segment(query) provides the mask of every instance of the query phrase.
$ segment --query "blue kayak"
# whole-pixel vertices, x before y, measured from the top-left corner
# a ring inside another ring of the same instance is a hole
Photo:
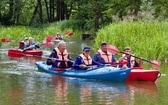
[[[45,63],[47,62],[44,62],[40,61],[42,62],[37,62],[35,63],[39,71],[48,73],[53,74],[65,76],[74,77],[90,79],[105,80],[119,82],[124,82],[130,73],[131,69],[129,68],[130,69],[125,69],[119,68],[108,66],[98,67],[94,67],[87,70],[76,70],[72,68],[65,69],[60,71],[60,69],[59,68],[55,69],[50,66]]]

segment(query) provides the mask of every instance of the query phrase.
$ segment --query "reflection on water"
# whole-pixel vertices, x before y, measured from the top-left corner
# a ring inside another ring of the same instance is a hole
[[[113,98],[114,99],[118,97],[122,94],[126,94],[126,90],[128,89],[127,85],[124,83],[117,83],[102,81],[91,80],[75,78],[66,77],[58,76],[52,76],[52,82],[55,88],[55,98],[57,103],[69,103],[69,101],[70,101],[68,97],[72,97],[71,98],[75,97],[78,99],[79,103],[88,104],[97,102],[95,103],[99,104],[107,104],[113,102]]]

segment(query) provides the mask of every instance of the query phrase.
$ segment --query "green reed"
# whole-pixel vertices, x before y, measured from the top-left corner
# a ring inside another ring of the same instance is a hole
[[[69,37],[66,37],[66,39],[72,39],[70,38],[74,39],[78,39],[81,38],[82,32],[77,30],[80,30],[78,29],[70,26],[71,25],[72,25],[74,24],[70,24],[70,21],[69,24],[69,28],[68,25],[65,27],[66,22],[62,21],[64,22],[59,22],[47,24],[40,24],[32,26],[14,26],[8,27],[0,26],[0,39],[3,38],[8,38],[13,42],[17,42],[21,41],[26,37],[33,37],[35,41],[42,41],[44,40],[46,36],[51,35],[56,35],[57,32],[61,33],[64,37],[67,31],[73,32],[73,36]]]
[[[145,21],[130,22],[126,22],[122,21],[124,22],[114,23],[113,23],[99,30],[98,34],[95,40],[95,48],[99,48],[102,41],[106,41],[110,44],[112,44],[116,46],[121,52],[125,46],[129,46],[132,48],[132,52],[137,55],[145,58],[152,59],[163,60],[168,59],[165,57],[168,57],[168,41],[167,43],[168,37],[168,23],[166,22]]]

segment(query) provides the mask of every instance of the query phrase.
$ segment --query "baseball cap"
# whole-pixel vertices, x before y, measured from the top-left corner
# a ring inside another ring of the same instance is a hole
[[[83,51],[91,50],[90,49],[90,47],[89,46],[85,46],[83,49]]]
[[[107,45],[107,42],[104,41],[100,44],[103,45]]]

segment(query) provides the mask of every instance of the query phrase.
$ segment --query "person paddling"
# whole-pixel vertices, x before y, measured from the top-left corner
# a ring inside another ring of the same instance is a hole
[[[106,46],[107,44],[107,42],[102,42],[101,44],[101,48],[96,52],[92,58],[94,60],[102,64],[113,64],[118,62],[115,56],[116,55],[114,55],[108,51]]]
[[[119,62],[126,62],[128,63],[123,65],[120,67],[127,68],[140,67],[142,66],[142,59],[139,59],[139,63],[137,63],[137,60],[136,62],[135,57],[131,56],[131,48],[129,47],[125,47],[124,49],[124,53],[120,59],[119,58]]]
[[[57,68],[67,68],[72,67],[73,64],[71,56],[69,54],[66,49],[66,43],[64,41],[60,41],[55,49],[54,48],[52,52],[49,56],[49,59],[47,59],[47,65],[52,65],[52,67]]]
[[[83,48],[83,51],[81,55],[80,53],[79,57],[78,55],[74,63],[74,69],[81,70],[86,70],[90,67],[89,66],[93,65],[97,65],[101,66],[102,64],[97,62],[93,60],[92,59],[90,56],[90,47],[86,46]]]
[[[20,41],[19,45],[19,49],[24,49],[25,45],[28,44],[28,38],[26,36],[26,39],[25,37],[23,41]]]
[[[63,40],[63,39],[62,35],[58,32],[55,36],[55,38],[53,39],[58,40]]]
[[[38,43],[33,42],[33,38],[31,37],[28,38],[28,43],[24,45],[23,50],[29,50],[36,49],[40,48],[40,47]]]

